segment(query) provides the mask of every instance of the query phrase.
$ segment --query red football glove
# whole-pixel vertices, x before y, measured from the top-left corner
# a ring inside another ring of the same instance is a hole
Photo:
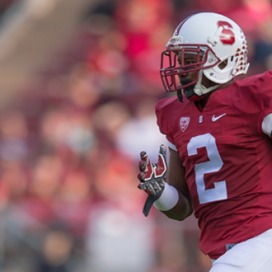
[[[148,216],[150,210],[153,204],[161,195],[164,189],[165,185],[165,178],[167,169],[166,158],[166,147],[163,145],[161,145],[158,157],[158,161],[156,164],[152,164],[148,156],[144,151],[140,153],[140,159],[139,165],[140,173],[138,174],[138,178],[140,181],[138,188],[145,191],[149,195],[145,203],[143,210],[144,216]]]

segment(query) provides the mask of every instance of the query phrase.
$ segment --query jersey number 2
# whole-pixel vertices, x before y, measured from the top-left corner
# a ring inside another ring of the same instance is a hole
[[[226,182],[225,180],[216,182],[214,182],[214,187],[210,189],[206,189],[204,178],[205,174],[218,172],[223,166],[223,162],[218,151],[216,144],[215,138],[209,133],[193,137],[192,137],[187,146],[188,154],[190,156],[196,155],[198,151],[198,148],[206,148],[207,154],[209,160],[195,165],[195,175],[197,191],[199,198],[200,204],[221,200],[227,199],[227,193]]]

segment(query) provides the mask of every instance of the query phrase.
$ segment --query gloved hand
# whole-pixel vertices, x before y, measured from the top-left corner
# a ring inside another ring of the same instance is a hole
[[[158,157],[158,160],[156,164],[152,163],[149,158],[145,151],[140,153],[140,158],[139,165],[140,173],[138,174],[138,178],[140,181],[138,188],[145,191],[148,195],[147,199],[144,205],[143,212],[145,216],[148,216],[150,210],[153,204],[161,195],[164,189],[165,185],[165,181],[167,168],[166,159],[166,147],[163,145],[161,145]]]

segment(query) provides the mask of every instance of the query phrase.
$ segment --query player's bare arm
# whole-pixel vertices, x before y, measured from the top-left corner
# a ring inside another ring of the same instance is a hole
[[[167,178],[169,184],[177,189],[177,190],[179,194],[179,199],[175,207],[168,211],[163,211],[164,214],[168,217],[172,219],[179,220],[183,220],[192,214],[193,210],[192,204],[190,198],[189,192],[185,179],[184,174],[185,176],[185,170],[182,165],[177,151],[176,151],[171,148],[169,148],[170,157],[169,158],[169,164]]]

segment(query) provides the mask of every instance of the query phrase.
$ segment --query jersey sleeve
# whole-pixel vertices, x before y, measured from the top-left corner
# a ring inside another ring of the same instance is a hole
[[[173,118],[171,118],[171,112],[173,111],[173,107],[171,106],[176,98],[164,98],[166,99],[159,100],[157,104],[156,105],[155,109],[157,120],[157,125],[159,126],[160,132],[166,136],[167,141],[171,144],[175,146],[175,144],[173,134],[174,128],[173,130],[174,125]]]
[[[262,119],[267,115],[272,112],[272,71],[268,71],[257,79],[255,82],[255,92],[258,105],[261,111],[261,115]]]
[[[236,108],[240,111],[245,112],[250,115],[258,116],[258,131],[262,134],[262,124],[265,116],[272,113],[272,71],[267,71],[266,73],[260,74],[245,80],[244,80],[242,84],[238,84],[240,89],[239,94],[239,99],[236,100]]]

